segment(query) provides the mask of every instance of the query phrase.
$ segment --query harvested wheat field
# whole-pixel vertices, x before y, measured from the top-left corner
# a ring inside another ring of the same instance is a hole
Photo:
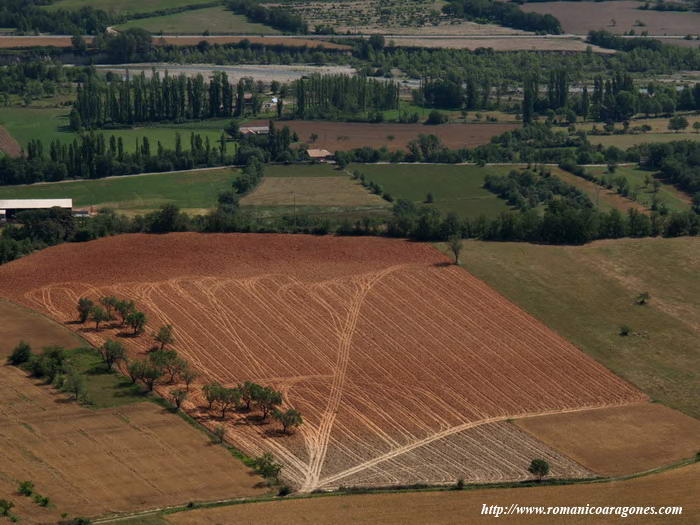
[[[0,365],[0,382],[3,394],[0,404],[0,497],[10,496],[16,507],[13,511],[25,523],[56,523],[61,514],[92,516],[121,512],[128,512],[196,501],[260,495],[266,491],[255,486],[259,480],[224,448],[211,445],[206,436],[163,408],[152,403],[137,403],[113,409],[92,410],[82,407],[50,387],[39,384],[18,368]],[[45,508],[17,494],[18,482],[31,479],[39,493],[50,498],[52,506]]]
[[[14,157],[18,157],[21,153],[22,149],[20,145],[10,133],[2,126],[0,126],[0,153],[4,153],[9,156]]]
[[[368,192],[360,183],[344,176],[335,177],[329,176],[321,177],[266,177],[258,187],[240,201],[240,205],[271,206],[281,205],[318,206],[368,206],[386,208],[391,205],[379,196]]]
[[[700,483],[700,462],[688,466],[632,480],[564,486],[440,492],[407,493],[358,495],[343,497],[326,497],[205,509],[168,515],[167,522],[177,525],[207,525],[235,523],[275,525],[302,525],[341,523],[351,523],[355,525],[448,525],[463,524],[490,525],[497,523],[516,525],[550,524],[555,525],[618,525],[622,523],[652,525],[697,524],[700,513],[700,503],[697,497],[697,488]],[[497,518],[492,514],[482,514],[483,505],[507,507],[511,505],[549,507],[558,506],[663,507],[682,507],[682,515],[628,515],[627,519],[617,515],[565,516],[502,515]]]
[[[601,54],[615,54],[615,50],[607,49],[586,43],[582,38],[570,38],[535,36],[531,37],[462,37],[434,37],[417,36],[409,37],[393,38],[394,45],[398,47],[416,47],[475,50],[482,48],[492,49],[496,51],[555,51],[584,52],[590,47],[593,52]]]
[[[464,270],[451,264],[430,245],[391,239],[238,234],[225,235],[171,234],[161,236],[131,235],[51,248],[0,267],[0,293],[67,323],[74,320],[75,302],[81,295],[96,298],[106,293],[134,299],[147,313],[152,331],[165,322],[176,327],[177,350],[209,379],[230,386],[247,379],[276,388],[285,394],[286,404],[301,410],[306,422],[292,437],[279,437],[272,426],[238,413],[226,419],[227,439],[253,456],[268,450],[283,464],[286,481],[305,492],[348,484],[388,484],[418,481],[429,483],[452,482],[460,476],[471,482],[524,479],[534,453],[551,458],[552,476],[586,476],[585,469],[501,422],[513,418],[636,403],[647,398]],[[206,424],[220,424],[219,416],[206,411],[206,401],[193,395],[184,408]],[[97,344],[118,334],[119,328],[96,331],[85,327],[82,335]],[[151,346],[151,337],[124,338],[133,354],[143,353]]]
[[[654,403],[646,403],[638,405],[619,407],[565,414],[526,418],[515,421],[517,426],[543,442],[553,446],[598,474],[610,476],[640,472],[693,457],[700,449],[700,421],[662,405]]]
[[[301,142],[311,143],[313,148],[326,149],[332,152],[349,150],[366,146],[377,148],[384,147],[392,151],[405,149],[409,142],[418,138],[418,134],[437,135],[445,146],[454,149],[488,144],[492,137],[517,128],[517,124],[460,124],[454,123],[438,125],[410,124],[382,124],[312,121],[286,121],[282,123],[297,133]],[[256,121],[247,125],[267,125],[267,121]],[[311,141],[311,134],[319,136],[315,141]]]

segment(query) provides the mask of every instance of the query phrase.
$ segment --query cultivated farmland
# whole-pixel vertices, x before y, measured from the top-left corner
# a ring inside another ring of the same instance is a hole
[[[213,7],[154,17],[133,20],[121,25],[118,29],[126,29],[134,27],[143,28],[154,34],[162,33],[169,34],[201,34],[206,31],[214,33],[263,34],[275,34],[279,31],[262,24],[249,22],[245,16],[237,15],[221,6]]]
[[[12,135],[2,126],[0,126],[0,152],[13,157],[18,156],[21,152],[21,147]]]
[[[472,147],[489,143],[491,138],[516,128],[515,124],[460,124],[454,123],[439,125],[407,124],[376,124],[321,121],[295,121],[284,121],[287,126],[298,134],[301,142],[305,142],[316,148],[323,148],[332,152],[340,150],[345,151],[365,146],[378,148],[383,146],[392,151],[405,149],[409,142],[416,139],[419,134],[436,135],[449,148],[457,148]],[[311,134],[319,136],[315,141],[311,141]],[[256,122],[248,125],[261,125]]]
[[[177,525],[212,525],[226,523],[263,523],[267,525],[298,525],[312,523],[350,523],[358,525],[452,525],[459,523],[490,525],[496,522],[518,525],[546,524],[560,525],[564,522],[562,515],[542,516],[534,519],[532,515],[496,517],[482,514],[483,506],[518,504],[522,506],[651,506],[683,506],[682,515],[646,516],[566,516],[566,525],[616,525],[627,522],[646,525],[695,524],[700,508],[697,496],[697,487],[700,482],[700,464],[696,464],[632,480],[564,486],[501,489],[461,492],[455,491],[400,494],[375,494],[330,498],[326,497],[199,510],[168,515],[167,522]]]
[[[657,403],[646,403],[638,405],[608,408],[583,412],[519,419],[515,424],[538,439],[561,451],[598,474],[610,476],[623,475],[632,472],[641,472],[694,457],[700,447],[700,421]]]
[[[79,9],[87,6],[108,11],[116,11],[122,13],[144,13],[167,9],[187,6],[208,3],[211,1],[209,0],[107,0],[60,0],[47,7],[47,9]]]
[[[0,383],[4,392],[0,404],[0,457],[2,461],[2,474],[0,478],[0,495],[11,498],[17,507],[12,511],[25,523],[56,523],[61,514],[92,516],[118,512],[128,512],[190,501],[261,495],[266,491],[254,487],[258,480],[223,448],[211,445],[205,435],[154,403],[134,403],[116,408],[90,409],[81,406],[53,388],[28,377],[23,370],[9,366],[0,366]],[[42,316],[7,302],[0,300],[0,361],[4,362],[11,349],[22,338],[37,350],[46,345],[63,345],[69,348],[86,344],[72,332]],[[51,499],[50,507],[39,506],[30,498],[17,495],[17,484],[25,479],[34,482],[37,492]],[[114,397],[117,402],[130,402],[134,399]],[[98,377],[114,377],[104,374]]]
[[[593,30],[604,30],[620,34],[633,30],[637,33],[648,31],[649,35],[665,35],[684,36],[688,34],[696,34],[700,25],[700,13],[647,10],[638,9],[642,3],[631,0],[601,2],[589,1],[578,2],[574,5],[563,2],[540,2],[526,3],[521,6],[524,11],[553,15],[560,21],[565,32],[584,35]]]
[[[591,135],[588,137],[590,142],[595,145],[603,145],[604,147],[615,146],[622,149],[626,149],[633,146],[645,143],[657,143],[678,141],[685,140],[700,141],[700,134],[691,132],[685,133],[656,133],[634,134],[608,135]]]
[[[549,458],[553,476],[575,477],[589,475],[583,468],[505,424],[506,419],[636,403],[647,398],[462,269],[447,263],[447,259],[429,246],[388,239],[270,235],[221,235],[175,234],[155,237],[143,235],[120,236],[82,244],[53,247],[0,268],[0,292],[65,323],[73,321],[77,297],[110,294],[132,298],[145,309],[153,327],[166,322],[177,327],[178,351],[208,378],[229,386],[248,379],[282,391],[287,403],[304,413],[305,423],[292,437],[278,437],[241,413],[226,419],[228,439],[253,456],[267,450],[284,464],[284,478],[303,491],[332,488],[349,483],[359,485],[452,482],[459,476],[473,482],[528,478],[526,467],[533,456]],[[193,397],[184,408],[206,424],[220,423],[201,398]],[[82,329],[82,336],[97,344],[117,331]],[[132,354],[143,354],[150,346],[149,337],[126,340]]]
[[[220,169],[130,176],[121,176],[96,180],[76,180],[51,183],[0,187],[0,199],[63,198],[72,198],[76,207],[112,208],[116,211],[132,214],[148,212],[168,203],[175,204],[187,212],[201,212],[215,207],[219,193],[230,189],[236,170],[227,168]]]
[[[700,304],[696,299],[700,293],[700,283],[698,279],[700,240],[693,238],[666,239],[651,238],[601,241],[582,246],[542,246],[519,243],[501,243],[465,242],[463,257],[466,268],[526,311],[542,321],[619,375],[632,382],[654,399],[694,417],[700,417],[700,407],[697,402],[700,397],[700,356],[697,345],[700,334]],[[648,292],[652,298],[647,305],[636,305],[635,300],[642,292]],[[621,325],[630,326],[630,336],[620,336]]]
[[[354,165],[350,168],[366,175],[366,180],[378,183],[388,193],[396,199],[405,199],[419,204],[425,202],[428,193],[432,194],[434,200],[433,205],[443,213],[452,212],[463,218],[475,219],[480,216],[493,217],[509,209],[505,201],[483,187],[485,176],[490,173],[497,174],[505,174],[513,168],[490,166],[482,168],[474,166],[391,165],[365,165]]]

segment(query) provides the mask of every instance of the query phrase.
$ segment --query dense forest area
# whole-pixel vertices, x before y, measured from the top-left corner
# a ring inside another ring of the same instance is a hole
[[[0,27],[16,28],[20,32],[42,32],[62,34],[98,34],[104,32],[107,27],[120,21],[107,12],[87,6],[76,10],[45,10],[40,7],[53,3],[48,0],[4,0],[0,8]]]
[[[659,170],[661,177],[676,185],[686,192],[694,196],[695,207],[700,211],[700,142],[688,141],[679,141],[665,144],[646,144],[640,145],[641,166],[650,169]]]

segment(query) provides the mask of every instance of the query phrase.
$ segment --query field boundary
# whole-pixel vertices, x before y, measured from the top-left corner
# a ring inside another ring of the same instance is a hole
[[[363,488],[355,490],[316,492],[291,496],[277,496],[257,498],[240,498],[182,505],[149,510],[131,514],[94,519],[93,524],[114,523],[140,517],[174,514],[194,510],[249,504],[293,500],[302,500],[329,497],[341,497],[359,495],[405,494],[428,492],[445,492],[459,490],[453,484],[424,487],[392,488]],[[553,486],[605,483],[635,479],[657,474],[691,465],[700,461],[699,457],[693,457],[644,471],[621,476],[602,477],[578,479],[532,481],[505,483],[465,484],[462,490],[468,491],[513,488],[527,488]]]

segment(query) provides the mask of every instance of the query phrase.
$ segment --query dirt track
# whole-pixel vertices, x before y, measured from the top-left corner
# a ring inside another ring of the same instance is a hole
[[[10,133],[2,126],[0,126],[0,151],[12,157],[16,157],[20,155],[22,151],[22,149],[20,145]]]
[[[266,235],[217,235],[173,234],[162,236],[132,235],[52,248],[0,267],[0,292],[65,322],[73,319],[77,297],[111,293],[132,298],[147,311],[153,329],[166,322],[176,326],[179,351],[209,378],[231,385],[243,380],[253,380],[282,390],[289,404],[301,410],[307,422],[294,437],[271,438],[268,427],[251,424],[241,416],[230,418],[228,438],[252,455],[267,449],[285,464],[285,477],[303,490],[358,484],[452,481],[460,476],[470,481],[523,479],[535,445],[552,459],[554,476],[584,476],[579,466],[497,425],[509,418],[639,402],[647,398],[463,270],[446,263],[446,259],[429,245],[388,239]],[[206,423],[220,423],[202,410],[202,401],[195,399],[185,408]],[[495,448],[486,426],[501,434],[496,462],[483,462]],[[143,337],[131,342],[132,353],[144,353],[150,345],[150,338]],[[98,344],[111,333],[86,331],[82,335]]]

